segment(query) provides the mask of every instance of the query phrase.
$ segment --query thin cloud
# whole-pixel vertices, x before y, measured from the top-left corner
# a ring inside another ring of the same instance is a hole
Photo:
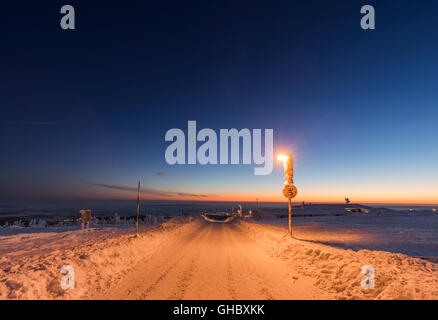
[[[136,191],[137,189],[138,188],[130,187],[121,186],[105,184],[93,183],[87,183],[90,185],[96,186],[104,188],[119,190],[128,191]]]
[[[32,126],[50,126],[57,125],[57,123],[51,122],[0,122],[0,125],[13,126],[29,125]]]
[[[199,197],[203,198],[208,197],[209,197],[209,195],[201,194],[193,194],[189,193],[177,192],[179,193],[175,193],[179,196],[184,196]]]
[[[146,187],[142,187],[141,189],[141,193],[143,194],[155,196],[160,196],[173,197],[184,196],[204,198],[209,197],[209,195],[203,194],[198,194],[179,192],[175,192],[162,190]],[[137,192],[137,188],[133,187],[116,185],[107,184],[93,183],[87,183],[90,185],[96,186],[98,187],[116,190]]]

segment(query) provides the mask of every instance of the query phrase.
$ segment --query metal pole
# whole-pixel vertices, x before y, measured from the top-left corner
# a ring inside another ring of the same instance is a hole
[[[290,155],[288,159],[284,162],[284,166],[286,182],[287,185],[291,185],[293,182],[292,183],[292,179],[291,175],[290,177],[286,176],[289,174],[288,169],[290,170],[290,163],[291,165],[290,159],[292,159],[292,158]],[[292,198],[288,197],[288,218],[289,232],[292,237],[292,232],[291,213],[291,199]]]
[[[291,199],[290,197],[288,202],[289,204],[289,230],[291,237],[292,235],[292,229],[291,214],[291,208],[292,210],[291,203]]]
[[[138,232],[139,216],[139,205],[140,189],[140,180],[138,183],[137,201],[137,212],[136,229],[136,233],[138,236]]]
[[[283,190],[283,194],[287,199],[288,197],[288,210],[289,216],[288,214],[289,222],[289,232],[292,238],[292,222],[291,217],[292,205],[291,201],[297,194],[297,188],[294,186],[293,181],[293,159],[292,155],[288,155],[286,156],[282,156],[282,158],[281,158],[284,162],[284,166],[285,182]]]

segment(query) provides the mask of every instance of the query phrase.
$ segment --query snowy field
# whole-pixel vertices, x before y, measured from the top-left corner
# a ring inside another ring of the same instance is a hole
[[[292,222],[295,236],[300,239],[313,241],[340,248],[358,250],[362,249],[386,251],[405,254],[417,257],[423,257],[438,262],[438,216],[428,213],[391,212],[387,213],[351,214],[344,216],[330,216],[294,217]],[[288,218],[279,219],[265,218],[257,221],[262,223],[282,226],[287,229]]]
[[[199,218],[177,217],[165,222],[140,226],[141,236],[136,238],[133,225],[115,225],[95,226],[88,230],[78,230],[79,225],[51,228],[26,228],[16,227],[0,228],[0,299],[229,299],[438,299],[438,263],[433,263],[438,255],[438,216],[430,213],[377,211],[367,214],[336,215],[339,211],[333,207],[319,210],[312,208],[316,215],[293,217],[294,238],[287,237],[287,218],[278,219],[267,213],[257,215],[252,219],[237,219],[230,223],[208,223]],[[376,275],[375,290],[363,290],[360,285],[360,268],[365,265],[373,266]],[[60,271],[63,265],[75,266],[75,289],[63,290],[60,285],[62,276]],[[141,285],[135,282],[142,278]],[[294,213],[300,215],[297,208]]]

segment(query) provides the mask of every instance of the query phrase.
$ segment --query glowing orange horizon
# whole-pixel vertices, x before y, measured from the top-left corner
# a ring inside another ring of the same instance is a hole
[[[280,202],[285,202],[285,199],[281,195],[277,196],[233,194],[231,195],[209,195],[205,197],[189,196],[172,197],[168,196],[146,196],[148,195],[141,196],[141,200],[188,201],[217,202],[254,202],[258,201],[259,203]],[[380,198],[362,198],[358,197],[356,198],[352,198],[352,203],[369,204],[380,204],[423,205],[438,205],[438,201],[430,199],[406,199],[388,198],[384,199]],[[333,198],[321,197],[323,198],[298,197],[292,202],[299,203],[303,202],[310,203],[325,203],[329,204],[342,203],[344,202],[342,197]],[[135,200],[137,196],[129,194],[117,194],[109,195],[103,195],[97,196],[97,198],[108,199],[118,199]]]
[[[306,202],[319,203],[343,203],[345,195],[349,197],[353,203],[370,204],[374,203],[379,204],[434,205],[438,205],[438,201],[436,198],[436,191],[426,187],[417,190],[418,197],[403,189],[392,189],[388,192],[384,186],[377,188],[357,188],[345,186],[338,189],[322,187],[318,188],[310,188],[303,186],[302,190],[294,200],[294,203]],[[228,190],[218,189],[209,191],[193,189],[177,190],[168,191],[169,194],[158,195],[145,193],[140,196],[142,200],[190,201],[219,202],[286,202],[281,192],[282,183],[280,181],[277,188],[270,187],[265,190],[250,190],[243,191],[244,188],[235,190]],[[136,199],[136,192],[94,188],[91,190],[84,190],[81,192],[68,192],[67,198],[110,199]]]

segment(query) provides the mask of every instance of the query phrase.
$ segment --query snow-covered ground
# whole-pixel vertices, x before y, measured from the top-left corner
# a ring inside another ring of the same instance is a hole
[[[272,258],[281,259],[287,264],[289,268],[296,271],[299,277],[304,276],[311,278],[317,287],[324,290],[328,298],[341,299],[438,299],[438,265],[422,259],[412,257],[402,254],[383,251],[361,249],[357,251],[331,246],[332,242],[338,243],[345,241],[351,244],[359,244],[363,239],[363,234],[357,237],[352,233],[346,233],[341,230],[334,230],[325,232],[320,229],[313,233],[310,226],[299,227],[295,223],[294,234],[295,238],[291,239],[284,222],[276,225],[261,223],[247,222],[240,225],[254,241],[256,241],[269,253]],[[370,266],[374,269],[375,277],[375,288],[366,290],[362,289],[360,282],[364,275],[360,271],[363,266]],[[321,239],[332,240],[324,243]]]
[[[103,285],[108,286],[120,279],[145,256],[157,250],[172,237],[190,227],[190,218],[180,219],[176,218],[169,222],[165,222],[159,225],[141,226],[140,231],[143,236],[138,239],[135,235],[135,227],[123,225],[78,230],[78,226],[73,226],[61,228],[47,228],[50,232],[35,228],[23,228],[22,231],[32,233],[21,233],[12,235],[0,236],[0,299],[76,299],[89,297],[90,292],[100,291]],[[61,285],[61,268],[65,265],[75,266],[75,290],[62,290]]]
[[[387,251],[395,253],[402,253],[416,257],[423,257],[438,262],[438,216],[430,213],[418,212],[413,213],[405,212],[390,212],[386,213],[351,214],[340,216],[304,216],[294,217],[292,222],[294,231],[296,237],[305,240],[309,240],[340,248],[357,250],[362,249]],[[286,228],[288,224],[288,218],[274,219],[269,217],[258,221],[266,224],[282,226]]]
[[[430,262],[437,256],[437,215],[401,213],[393,216],[385,212],[374,212],[370,214],[334,215],[331,208],[326,215],[293,218],[295,239],[287,236],[287,219],[272,219],[272,215],[260,215],[254,219],[236,219],[229,223],[211,223],[199,218],[179,217],[160,224],[141,226],[141,237],[134,236],[135,227],[129,225],[100,227],[77,231],[77,226],[64,228],[32,229],[33,233],[19,233],[17,227],[3,228],[0,238],[0,299],[244,299],[438,299],[438,264]],[[72,265],[75,271],[75,289],[61,289],[61,268],[65,265]],[[364,265],[373,266],[375,273],[375,289],[363,290],[360,283],[363,276],[360,271]],[[415,256],[429,257],[429,261]],[[31,227],[20,231],[31,231]]]

